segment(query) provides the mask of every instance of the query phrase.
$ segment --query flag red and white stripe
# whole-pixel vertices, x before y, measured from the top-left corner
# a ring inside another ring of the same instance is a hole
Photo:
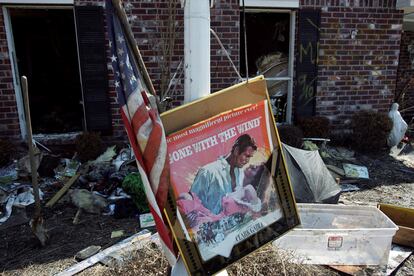
[[[169,162],[167,152],[167,147],[164,129],[157,110],[150,102],[147,95],[149,95],[147,87],[133,59],[121,25],[118,18],[111,11],[112,18],[107,22],[112,22],[112,28],[109,30],[112,66],[114,73],[114,82],[120,106],[120,112],[128,135],[129,141],[136,157],[138,169],[142,179],[150,209],[155,221],[157,230],[166,256],[170,264],[174,265],[176,260],[171,233],[163,215],[163,211],[167,198],[169,183]]]

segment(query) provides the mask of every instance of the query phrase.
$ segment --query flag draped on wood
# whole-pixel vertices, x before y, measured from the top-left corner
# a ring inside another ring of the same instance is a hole
[[[167,258],[172,266],[176,260],[173,248],[173,243],[169,229],[162,214],[163,209],[167,199],[169,180],[169,162],[167,152],[167,147],[164,130],[157,109],[152,107],[147,96],[148,90],[143,78],[131,52],[130,46],[128,42],[121,24],[116,14],[109,9],[108,24],[113,28],[109,28],[111,58],[114,75],[114,83],[118,97],[118,101],[120,105],[120,111],[128,136],[131,145],[137,160],[138,168],[142,178],[150,209],[155,221],[160,240]]]

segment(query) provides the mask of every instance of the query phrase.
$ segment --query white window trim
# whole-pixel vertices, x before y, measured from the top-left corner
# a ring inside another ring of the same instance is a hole
[[[5,28],[8,50],[9,57],[10,61],[13,80],[13,88],[15,92],[16,102],[18,114],[20,129],[21,137],[26,140],[27,130],[24,105],[20,83],[19,73],[17,67],[15,51],[14,39],[11,24],[11,20],[9,10],[9,8],[30,9],[39,9],[43,8],[60,9],[71,9],[74,7],[64,5],[56,6],[52,6],[44,5],[46,6],[36,5],[12,5],[18,3],[18,2],[22,3],[24,1],[28,3],[34,4],[35,1],[38,4],[42,4],[55,2],[60,4],[68,2],[72,2],[73,5],[73,0],[53,0],[32,1],[24,0],[11,0],[7,1],[3,0],[0,0],[0,4],[8,2],[11,5],[3,5],[2,8],[4,19]]]
[[[42,4],[54,4],[65,5],[69,4],[73,5],[74,4],[74,0],[0,0],[0,4],[29,4],[33,5]]]
[[[246,7],[259,7],[278,8],[299,8],[299,0],[245,0],[244,3]],[[243,6],[243,0],[240,0],[240,6]]]
[[[9,56],[12,73],[14,90],[15,92],[16,102],[18,114],[21,136],[22,138],[26,138],[27,131],[26,130],[26,124],[25,113],[20,83],[16,61],[13,33],[12,33],[10,16],[7,7],[2,8],[4,19],[5,29]]]

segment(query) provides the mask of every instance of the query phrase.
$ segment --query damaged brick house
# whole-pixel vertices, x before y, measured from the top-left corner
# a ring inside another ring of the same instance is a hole
[[[217,34],[242,76],[246,77],[243,34],[247,33],[247,58],[249,77],[259,74],[265,74],[278,122],[294,122],[295,118],[317,115],[328,117],[333,124],[341,128],[346,127],[350,117],[356,111],[362,109],[372,109],[384,112],[388,111],[396,90],[403,12],[397,9],[395,0],[245,0],[245,13],[242,9],[242,0],[215,0],[211,9],[211,27]],[[20,139],[25,133],[25,123],[19,77],[24,75],[28,76],[32,123],[35,134],[65,133],[86,130],[99,131],[116,139],[125,137],[116,99],[110,63],[107,35],[104,0],[0,0],[0,137]],[[183,10],[179,1],[155,0],[130,0],[124,1],[134,34],[156,90],[166,93],[169,77],[175,74],[176,78],[169,90],[174,105],[180,105],[183,99],[183,78],[180,63],[183,58]],[[211,90],[215,91],[229,86],[239,81],[224,51],[212,35],[211,42]],[[243,16],[247,25],[244,30]]]

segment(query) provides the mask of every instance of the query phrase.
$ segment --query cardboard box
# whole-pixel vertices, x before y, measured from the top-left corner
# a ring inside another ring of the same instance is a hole
[[[274,175],[278,193],[285,218],[284,225],[277,231],[270,229],[264,233],[259,233],[247,240],[247,245],[236,248],[230,258],[220,258],[211,263],[202,262],[198,255],[197,247],[187,239],[182,231],[178,222],[175,199],[171,191],[168,199],[169,203],[165,210],[168,221],[173,231],[173,235],[181,253],[184,257],[186,267],[190,274],[212,274],[216,273],[227,266],[257,249],[266,243],[270,242],[282,234],[299,224],[299,218],[283,155],[281,148],[281,144],[272,112],[267,91],[266,81],[262,75],[246,82],[241,83],[212,94],[206,97],[184,105],[161,114],[161,119],[163,123],[166,136],[180,130],[229,110],[249,104],[256,103],[263,100],[267,100],[269,114],[272,114],[269,119],[271,137],[274,148],[273,157],[278,156],[277,161],[273,162],[275,168],[279,168]]]
[[[405,246],[414,247],[414,209],[401,207],[387,204],[378,204],[378,208],[396,224],[399,228],[399,229],[393,238],[393,242],[397,244],[403,245]]]

